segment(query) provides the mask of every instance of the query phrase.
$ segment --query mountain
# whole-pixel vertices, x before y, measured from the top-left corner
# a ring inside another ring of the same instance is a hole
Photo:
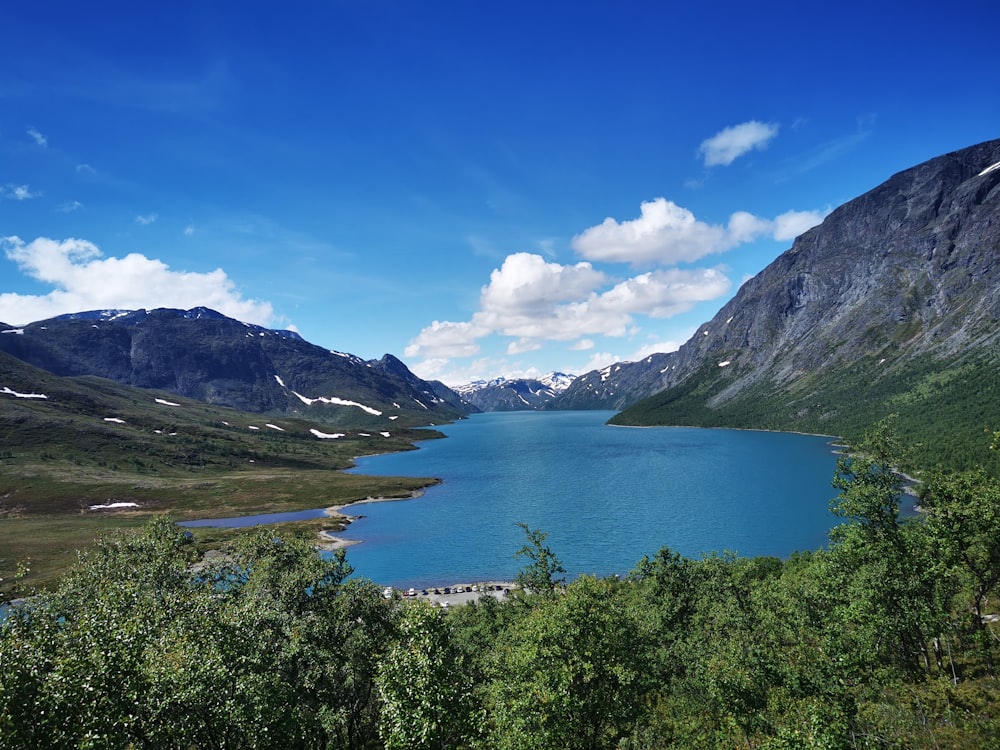
[[[294,332],[272,330],[234,320],[204,307],[190,310],[163,309],[130,311],[106,310],[65,315],[19,327],[2,326],[0,350],[58,376],[98,376],[140,388],[157,389],[204,402],[252,412],[297,415],[333,424],[378,426],[394,423],[413,425],[449,421],[465,415],[470,410],[455,393],[442,384],[422,381],[391,354],[371,363],[353,355],[331,351],[307,342]]]
[[[876,188],[834,210],[822,223],[797,238],[790,249],[741,287],[735,297],[676,352],[579,378],[563,399],[578,398],[580,389],[600,390],[603,399],[648,388],[648,398],[630,406],[612,421],[621,424],[679,424],[798,430],[854,437],[884,415],[897,414],[898,429],[925,457],[955,465],[990,459],[983,429],[997,429],[1000,418],[1000,380],[996,377],[1000,334],[1000,139],[943,155],[895,175]]]
[[[464,401],[482,411],[511,411],[538,410],[549,407],[573,381],[573,376],[558,372],[553,372],[536,379],[510,379],[499,377],[488,381],[478,380],[454,389]]]
[[[671,382],[670,370],[674,357],[674,353],[656,353],[636,362],[619,362],[577,377],[558,397],[550,407],[558,409],[622,409],[665,388]]]

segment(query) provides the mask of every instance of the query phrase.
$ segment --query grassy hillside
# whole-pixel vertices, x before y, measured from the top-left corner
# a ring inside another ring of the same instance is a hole
[[[331,427],[302,420],[245,413],[188,400],[171,394],[125,387],[99,378],[58,378],[5,355],[0,355],[0,534],[0,576],[10,582],[16,562],[28,560],[32,571],[28,582],[44,584],[60,573],[75,557],[75,552],[109,529],[141,525],[153,514],[170,513],[179,520],[230,516],[335,506],[372,496],[405,496],[435,481],[427,478],[375,478],[342,473],[355,456],[411,449],[415,440],[438,436],[434,431],[402,429],[384,434],[354,429],[336,433]],[[339,528],[336,518],[298,524],[304,533]],[[235,532],[198,530],[199,539],[208,546]],[[93,511],[91,505],[137,503],[137,508]],[[336,438],[319,438],[311,429],[325,435],[342,434]]]
[[[851,443],[876,422],[889,414],[898,414],[897,426],[902,440],[913,447],[913,462],[926,468],[939,467],[962,469],[977,465],[997,468],[996,456],[990,453],[988,431],[1000,426],[1000,384],[996,377],[996,360],[980,355],[945,361],[927,356],[901,363],[888,370],[874,355],[839,370],[811,373],[781,387],[769,382],[760,382],[717,406],[710,406],[731,382],[717,365],[706,366],[683,383],[633,405],[611,419],[614,424],[655,425],[686,425],[799,431],[842,436]]]

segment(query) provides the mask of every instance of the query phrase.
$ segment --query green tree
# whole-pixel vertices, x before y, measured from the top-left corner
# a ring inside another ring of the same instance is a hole
[[[905,484],[899,469],[906,455],[895,432],[892,417],[877,424],[850,454],[839,458],[833,486],[841,492],[831,503],[832,512],[851,521],[831,531],[832,553],[828,567],[839,618],[836,625],[844,658],[855,660],[857,669],[885,668],[914,674],[931,670],[928,646],[929,634],[938,630],[940,613],[935,606],[936,582],[930,572],[926,547],[916,527],[900,523],[899,506]]]
[[[646,612],[640,621],[655,654],[651,678],[661,683],[688,670],[687,657],[683,645],[689,630],[691,620],[696,611],[698,592],[698,566],[696,561],[687,559],[664,546],[651,558],[645,555],[629,574],[629,591],[636,607],[641,607]]]
[[[548,534],[540,530],[532,530],[526,523],[517,523],[526,534],[526,543],[514,555],[528,559],[528,564],[518,572],[516,579],[523,592],[545,597],[551,597],[558,588],[564,584],[566,578],[559,576],[566,572],[558,558],[545,543]]]
[[[491,742],[500,749],[567,748],[590,750],[616,747],[620,739],[626,736],[643,709],[643,677],[648,666],[647,649],[635,611],[615,592],[619,585],[613,581],[583,576],[567,586],[563,594],[540,603],[512,625],[500,638],[494,653],[494,667],[490,688]]]
[[[444,612],[433,608],[424,602],[414,602],[405,607],[398,635],[380,662],[377,675],[378,691],[382,704],[379,732],[387,750],[446,749],[464,747],[473,736],[479,723],[473,682],[466,663],[465,655],[453,640],[452,629]]]
[[[362,747],[347,728],[345,675],[364,676],[364,669],[354,671],[345,646],[355,629],[370,627],[368,619],[359,619],[358,601],[382,601],[372,585],[346,598],[344,580],[349,571],[343,557],[321,558],[309,542],[262,532],[248,536],[210,564],[198,563],[187,535],[166,519],[157,519],[139,534],[121,532],[101,540],[50,594],[39,594],[14,611],[0,631],[0,747],[289,748]],[[380,621],[371,603],[363,617]]]
[[[970,631],[991,671],[993,662],[993,641],[987,636],[984,620],[984,607],[988,597],[995,590],[1000,579],[1000,482],[978,469],[955,474],[935,473],[929,476],[921,488],[920,503],[926,514],[926,534],[933,549],[935,570],[944,578],[952,576],[959,578],[971,601],[963,608],[970,614],[963,618],[966,629]]]

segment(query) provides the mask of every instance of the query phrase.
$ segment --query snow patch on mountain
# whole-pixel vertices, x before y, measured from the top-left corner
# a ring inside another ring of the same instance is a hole
[[[322,439],[338,439],[344,437],[344,433],[324,433],[317,429],[313,428],[309,431],[316,437]]]
[[[27,393],[23,393],[17,392],[5,386],[0,392],[17,398],[30,399],[46,399],[49,397],[45,394]]]
[[[375,416],[381,416],[382,412],[364,404],[349,400],[342,399],[338,397],[317,397],[313,398],[307,397],[295,391],[291,391],[293,395],[300,399],[305,405],[312,405],[316,403],[321,403],[330,405],[355,407]]]

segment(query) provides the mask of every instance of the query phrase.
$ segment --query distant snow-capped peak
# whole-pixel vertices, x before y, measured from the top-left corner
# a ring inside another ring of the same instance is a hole
[[[576,376],[560,372],[551,372],[538,379],[542,384],[551,389],[560,392],[568,388]]]
[[[457,386],[452,388],[453,391],[461,396],[465,396],[487,388],[499,386],[508,381],[505,377],[501,376],[490,380],[478,379],[462,385]]]
[[[511,379],[501,376],[491,379],[478,379],[451,389],[463,397],[485,389],[502,386],[507,383],[518,381],[536,381],[554,392],[561,392],[570,386],[575,376],[559,372],[551,372],[538,378],[523,378]]]

